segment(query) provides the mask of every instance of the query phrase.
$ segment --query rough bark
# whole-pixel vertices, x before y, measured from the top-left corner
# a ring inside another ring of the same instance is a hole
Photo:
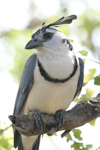
[[[80,102],[74,107],[70,110],[64,112],[64,116],[63,125],[59,130],[59,131],[64,130],[66,131],[62,134],[62,137],[74,128],[81,126],[98,117],[100,117],[100,94],[98,94],[97,97],[91,98]],[[17,130],[22,134],[26,136],[30,136],[43,134],[41,132],[41,131],[36,125],[34,118],[34,116],[23,115],[19,115],[13,116],[10,115],[9,118],[12,122]],[[45,114],[41,113],[41,115],[45,124],[45,128],[43,129],[44,133],[45,133],[52,135],[56,130],[57,132],[57,123],[55,119],[55,115],[49,114]]]

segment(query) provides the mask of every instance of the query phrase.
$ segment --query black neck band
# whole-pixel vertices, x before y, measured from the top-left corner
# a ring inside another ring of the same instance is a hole
[[[69,75],[70,76],[64,79],[58,79],[50,77],[49,75],[44,69],[42,65],[39,61],[38,59],[38,66],[41,74],[44,78],[46,80],[50,82],[57,83],[63,83],[67,81],[72,77],[75,75],[78,65],[77,62],[75,55],[74,57],[74,61],[73,70],[71,74]]]

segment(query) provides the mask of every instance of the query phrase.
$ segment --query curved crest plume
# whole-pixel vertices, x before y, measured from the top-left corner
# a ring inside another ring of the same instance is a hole
[[[77,19],[77,16],[75,15],[70,15],[72,16],[64,17],[63,17],[58,20],[57,21],[50,24],[46,26],[44,26],[45,22],[41,25],[45,27],[43,28],[47,28],[51,26],[55,26],[65,24],[69,24],[75,19]]]

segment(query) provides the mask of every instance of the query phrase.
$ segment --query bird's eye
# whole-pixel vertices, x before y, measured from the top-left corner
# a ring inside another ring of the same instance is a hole
[[[49,33],[44,33],[43,37],[44,37],[45,40],[51,39],[53,35],[53,33],[47,32]]]

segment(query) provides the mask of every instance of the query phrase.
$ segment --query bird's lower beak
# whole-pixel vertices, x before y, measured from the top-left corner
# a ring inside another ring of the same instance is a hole
[[[31,40],[26,44],[25,49],[31,49],[36,48],[43,45],[41,44],[44,43],[40,40],[38,40],[34,39],[36,40],[33,39]]]

